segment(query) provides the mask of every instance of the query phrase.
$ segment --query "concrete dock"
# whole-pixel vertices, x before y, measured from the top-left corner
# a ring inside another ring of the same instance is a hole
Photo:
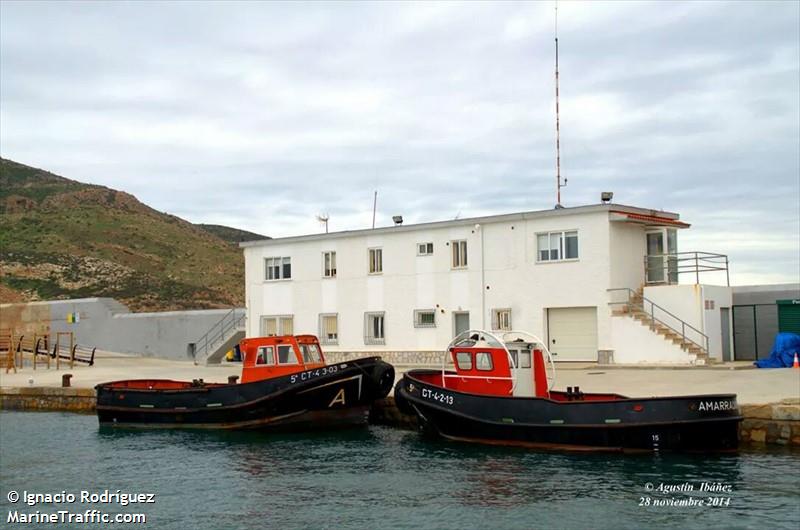
[[[557,366],[556,389],[578,386],[585,392],[612,392],[635,397],[721,393],[736,393],[745,419],[742,425],[742,440],[800,446],[800,370],[788,368],[778,369],[752,369],[740,363],[706,368],[688,368],[684,369],[604,366],[590,364]],[[40,365],[35,370],[28,364],[14,373],[0,372],[0,409],[69,410],[89,413],[93,408],[94,386],[103,382],[125,379],[171,379],[182,380],[203,379],[208,382],[226,382],[230,375],[240,375],[241,365],[234,363],[215,366],[197,366],[191,363],[103,352],[98,352],[94,366],[76,365],[71,369],[63,363],[58,371],[52,362],[49,369]],[[386,420],[404,424],[394,411],[388,410],[378,415]],[[72,374],[70,389],[61,389],[62,374]],[[393,408],[393,399],[387,399],[379,406]],[[414,367],[397,366],[397,378],[406,370]]]

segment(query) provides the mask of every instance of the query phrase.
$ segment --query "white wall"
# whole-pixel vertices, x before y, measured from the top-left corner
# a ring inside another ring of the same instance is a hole
[[[722,361],[722,314],[720,309],[724,307],[728,308],[732,308],[732,288],[725,286],[718,286],[702,285],[703,310],[704,320],[703,318],[704,331],[709,338],[709,355],[717,360]],[[733,350],[732,322],[730,320],[732,317],[732,311],[728,314],[729,322],[729,339],[731,346]],[[705,309],[705,301],[713,302],[713,309]]]
[[[629,316],[615,316],[611,318],[612,335],[615,346],[614,357],[614,362],[618,364],[632,364],[636,363],[649,364],[693,364],[695,356],[684,351],[677,345],[650,330],[647,326],[643,325]]]

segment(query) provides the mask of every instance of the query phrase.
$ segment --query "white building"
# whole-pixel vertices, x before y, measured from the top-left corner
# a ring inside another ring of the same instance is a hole
[[[318,335],[329,352],[441,352],[456,333],[469,328],[497,329],[512,328],[530,331],[546,340],[557,361],[597,361],[623,363],[703,363],[707,356],[721,360],[723,349],[730,348],[730,288],[701,285],[677,285],[678,274],[691,271],[693,281],[702,270],[727,270],[727,257],[700,253],[677,253],[678,230],[690,228],[677,214],[612,204],[586,206],[381,228],[244,242],[248,337],[280,333],[309,333]]]

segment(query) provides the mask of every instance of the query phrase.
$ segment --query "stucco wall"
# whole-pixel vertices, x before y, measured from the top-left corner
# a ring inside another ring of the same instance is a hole
[[[631,364],[635,363],[652,364],[691,364],[695,357],[684,351],[678,346],[652,331],[646,326],[628,316],[613,316],[611,320],[612,333],[614,345],[614,363],[619,364]]]
[[[26,304],[7,304],[0,307],[0,328],[35,330],[39,333],[73,332],[79,344],[104,350],[178,360],[193,360],[188,354],[188,344],[198,339],[231,310],[227,309],[146,313],[130,313],[125,306],[111,299],[94,298],[87,299],[41,302]],[[79,312],[80,318],[78,323],[67,323],[67,313]]]

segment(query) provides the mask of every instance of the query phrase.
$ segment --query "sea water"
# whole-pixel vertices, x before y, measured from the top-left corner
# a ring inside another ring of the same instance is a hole
[[[100,429],[94,416],[59,413],[1,412],[0,417],[0,515],[3,527],[71,528],[133,527],[178,529],[397,528],[467,529],[472,528],[678,528],[800,528],[800,452],[782,449],[742,450],[736,454],[638,455],[546,453],[520,449],[450,443],[422,439],[417,433],[381,427],[317,434],[270,435],[262,433]],[[99,517],[144,517],[145,524],[99,524]],[[56,525],[41,522],[55,516]],[[38,523],[22,523],[38,517]]]

